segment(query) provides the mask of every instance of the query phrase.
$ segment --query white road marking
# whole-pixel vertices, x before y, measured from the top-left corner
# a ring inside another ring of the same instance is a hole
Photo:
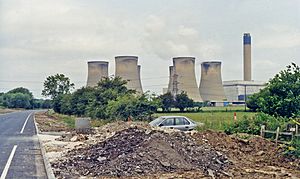
[[[16,151],[17,147],[17,145],[14,145],[14,146],[9,157],[4,169],[1,175],[0,179],[5,179],[7,174],[9,170],[9,168],[10,166]]]
[[[27,118],[26,121],[25,121],[23,126],[20,132],[21,135],[24,131],[26,125],[29,119],[32,114],[33,113],[30,113]]]

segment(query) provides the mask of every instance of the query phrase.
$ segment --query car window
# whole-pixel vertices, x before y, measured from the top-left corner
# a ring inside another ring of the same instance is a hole
[[[173,118],[170,118],[165,120],[162,122],[163,127],[164,126],[170,126],[174,125],[174,119]]]
[[[165,118],[161,117],[160,117],[156,119],[151,122],[150,121],[150,125],[152,125],[156,126],[162,122]]]
[[[175,125],[186,125],[184,123],[184,119],[182,118],[175,118]]]
[[[183,118],[184,124],[185,125],[190,125],[190,123],[187,119]]]

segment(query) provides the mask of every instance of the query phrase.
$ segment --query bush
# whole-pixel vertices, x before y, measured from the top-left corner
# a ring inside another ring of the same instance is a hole
[[[288,155],[292,155],[297,157],[300,158],[300,139],[296,138],[294,138],[291,143],[291,144],[286,146],[286,149],[285,154]]]
[[[226,134],[243,133],[258,135],[260,134],[261,125],[265,125],[268,130],[276,130],[277,128],[278,127],[283,128],[285,127],[288,120],[287,118],[278,117],[278,118],[271,116],[267,114],[261,113],[257,113],[253,118],[249,118],[245,116],[244,115],[243,119],[236,122],[225,127],[225,132]]]

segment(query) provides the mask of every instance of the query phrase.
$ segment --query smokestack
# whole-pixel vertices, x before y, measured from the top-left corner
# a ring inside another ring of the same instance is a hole
[[[201,97],[205,101],[220,102],[226,99],[223,86],[222,84],[221,69],[221,62],[213,61],[209,62],[203,62],[201,65],[201,80],[199,89]]]
[[[177,58],[173,58],[174,70],[174,80],[173,78],[174,84],[174,95],[181,93],[182,91],[186,92],[188,96],[196,102],[200,102],[203,101],[199,93],[199,91],[197,85],[195,74],[195,58],[193,57],[175,57]]]
[[[97,86],[97,83],[104,77],[108,77],[108,67],[109,63],[104,61],[91,61],[89,62],[88,63],[88,73],[87,86],[89,87],[93,87]]]
[[[251,78],[251,38],[250,33],[244,33],[243,39],[244,49],[243,47],[244,65],[244,81],[249,81],[253,80]]]
[[[171,92],[169,93],[174,94],[174,74],[175,76],[174,70],[174,66],[169,66],[169,78],[168,91],[166,92]]]
[[[138,57],[136,56],[117,56],[116,58],[115,56],[116,67],[115,76],[118,76],[127,81],[127,85],[126,85],[128,89],[136,90],[139,93],[143,93],[141,83],[139,70],[138,63]]]

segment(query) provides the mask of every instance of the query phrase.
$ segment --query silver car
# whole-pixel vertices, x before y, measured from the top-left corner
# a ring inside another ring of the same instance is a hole
[[[149,123],[152,126],[156,126],[173,129],[176,129],[184,131],[189,131],[194,129],[197,127],[197,123],[190,119],[186,117],[182,116],[162,116],[158,118],[157,118]]]

